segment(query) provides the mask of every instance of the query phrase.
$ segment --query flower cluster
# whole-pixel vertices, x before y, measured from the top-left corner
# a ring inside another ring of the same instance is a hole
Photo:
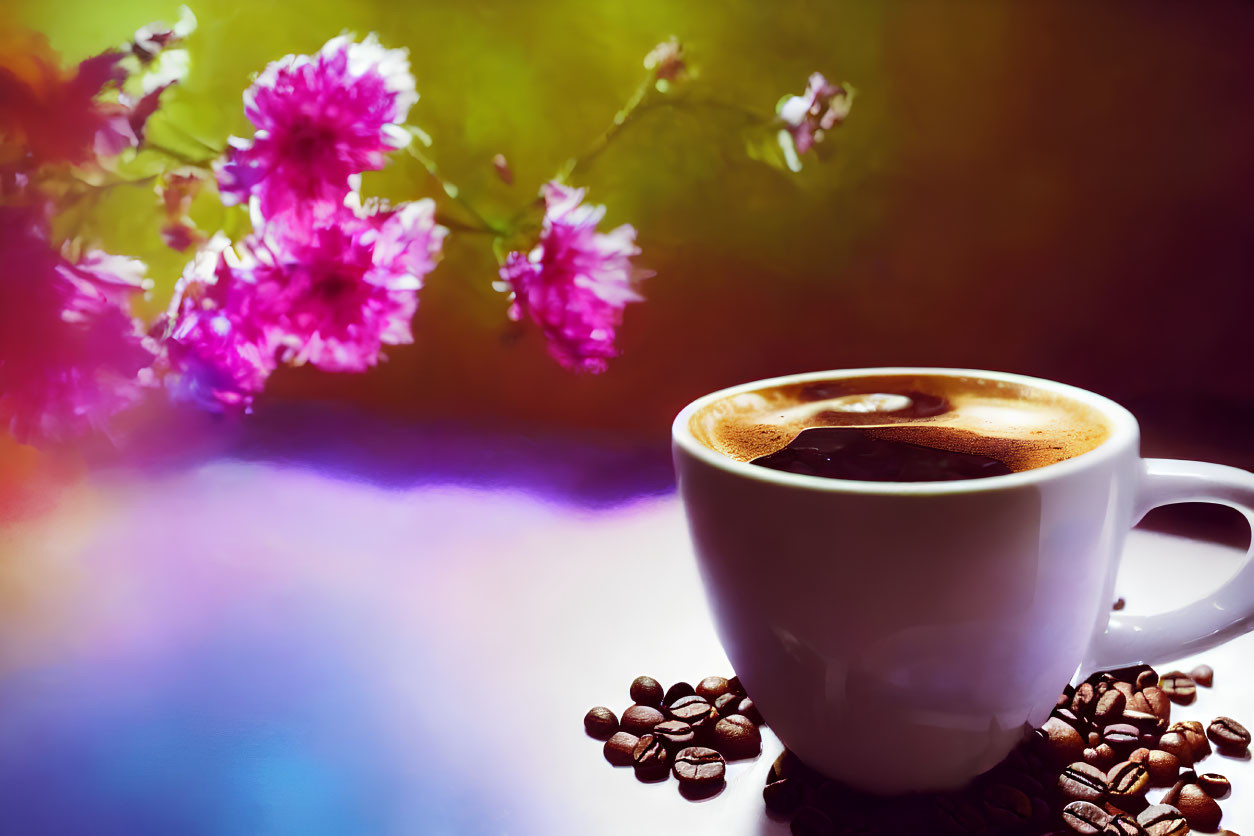
[[[423,280],[439,259],[445,229],[435,222],[434,204],[429,198],[391,208],[377,201],[363,205],[357,187],[362,171],[382,168],[385,150],[399,146],[408,135],[399,125],[417,97],[404,50],[384,50],[372,36],[359,44],[343,37],[330,40],[316,56],[289,56],[267,67],[245,94],[246,112],[257,129],[252,140],[233,139],[231,150],[217,171],[223,200],[250,203],[255,232],[234,249],[220,236],[189,265],[161,328],[170,393],[210,409],[248,409],[278,364],[309,364],[327,372],[358,372],[378,363],[384,346],[413,342],[410,326]]]
[[[466,228],[493,235],[501,262],[495,287],[509,294],[508,316],[534,323],[559,365],[575,372],[604,372],[615,355],[625,306],[640,299],[638,285],[650,272],[634,266],[636,229],[629,224],[599,232],[606,208],[584,202],[585,190],[570,185],[571,176],[643,110],[642,103],[696,77],[675,37],[657,46],[643,61],[648,77],[596,143],[541,189],[542,218],[523,210],[508,222],[489,222],[410,140],[429,138],[405,121],[418,98],[406,50],[385,48],[375,38],[334,37],[313,55],[289,55],[266,66],[242,96],[253,136],[229,138],[225,152],[193,138],[213,154],[205,160],[151,140],[147,126],[167,90],[187,74],[190,59],[180,44],[196,27],[186,8],[177,24],[144,26],[126,43],[65,71],[42,38],[11,30],[0,32],[0,257],[0,416],[17,438],[37,442],[107,428],[110,418],[159,386],[173,399],[218,412],[247,412],[280,365],[309,365],[327,372],[363,372],[382,361],[386,348],[410,343],[419,291],[441,257],[446,230],[431,198],[391,204],[361,195],[361,174],[384,168],[392,151],[405,147],[476,223]],[[155,188],[166,245],[191,254],[166,309],[147,330],[128,310],[131,298],[149,288],[143,263],[52,237],[54,213],[100,188],[144,183]],[[771,127],[794,162],[848,114],[851,91],[814,74],[804,95],[782,99]],[[253,229],[239,240],[202,233],[192,218],[193,202],[214,179],[223,204],[245,206]],[[179,165],[130,181],[122,175],[142,151],[162,154]],[[515,176],[503,153],[491,161],[500,181],[511,186]],[[524,243],[506,254],[504,241]]]

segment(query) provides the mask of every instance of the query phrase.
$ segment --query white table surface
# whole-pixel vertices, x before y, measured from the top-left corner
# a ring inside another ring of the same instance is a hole
[[[381,485],[273,463],[218,461],[160,474],[95,476],[71,490],[52,513],[8,528],[0,539],[0,592],[5,609],[0,647],[0,833],[248,834],[783,834],[788,827],[765,817],[760,790],[780,744],[768,731],[760,759],[730,764],[726,790],[700,804],[681,799],[674,782],[641,785],[627,768],[611,768],[581,726],[582,714],[595,703],[624,709],[630,680],[643,673],[669,683],[730,672],[707,615],[677,498],[663,494],[596,508],[521,489],[434,483]],[[1162,609],[1168,592],[1188,599],[1220,583],[1241,555],[1229,547],[1134,531],[1118,586],[1131,612]],[[1254,726],[1254,635],[1164,667],[1187,670],[1201,660],[1215,667],[1215,686],[1174,716],[1204,721],[1225,713]],[[1213,755],[1202,767],[1229,775],[1235,790],[1224,805],[1226,827],[1254,833],[1254,766]]]

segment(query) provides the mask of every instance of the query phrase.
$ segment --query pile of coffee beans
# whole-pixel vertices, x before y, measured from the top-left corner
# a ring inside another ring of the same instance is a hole
[[[998,765],[959,792],[915,794],[888,798],[865,794],[821,776],[787,750],[772,764],[762,796],[772,817],[787,819],[795,836],[1000,836],[1182,836],[1194,830],[1238,836],[1219,827],[1223,815],[1218,801],[1230,795],[1229,781],[1219,772],[1199,772],[1198,763],[1213,753],[1247,759],[1252,735],[1239,721],[1219,716],[1206,725],[1192,720],[1172,720],[1172,706],[1194,703],[1198,687],[1212,686],[1214,671],[1204,664],[1187,674],[1175,670],[1161,676],[1147,665],[1101,672],[1062,693],[1049,720]],[[763,718],[736,678],[708,677],[695,686],[682,682],[665,689],[651,677],[641,676],[628,689],[632,703],[619,717],[603,705],[590,709],[583,720],[587,734],[603,742],[604,758],[615,766],[631,766],[640,781],[662,781],[674,774],[685,798],[707,798],[723,789],[727,760],[759,756]],[[1146,793],[1152,788],[1169,788],[1158,804],[1150,804]]]
[[[1223,815],[1217,800],[1229,795],[1229,781],[1219,773],[1198,773],[1195,766],[1215,749],[1221,754],[1244,759],[1251,741],[1250,731],[1233,719],[1221,716],[1205,726],[1195,721],[1171,721],[1172,704],[1188,704],[1195,700],[1197,686],[1210,687],[1214,671],[1204,665],[1187,674],[1175,670],[1160,677],[1151,667],[1136,667],[1098,673],[1062,694],[1050,719],[1000,764],[958,793],[916,795],[889,799],[868,796],[824,778],[786,751],[772,766],[763,795],[767,807],[774,815],[790,818],[792,832],[801,836],[832,836],[848,834],[917,834],[1046,836],[1084,834],[1110,836],[1182,836],[1192,829],[1215,833]],[[1151,787],[1170,787],[1159,804],[1150,804],[1145,795]]]
[[[663,781],[673,774],[678,781],[681,794],[690,799],[705,798],[718,793],[724,786],[727,760],[757,757],[761,751],[761,716],[736,677],[709,676],[695,686],[681,681],[664,690],[654,678],[641,675],[632,682],[628,692],[633,704],[623,711],[621,719],[607,706],[594,706],[584,717],[584,728],[590,736],[603,741],[603,757],[614,766],[633,766],[637,778],[646,782]]]

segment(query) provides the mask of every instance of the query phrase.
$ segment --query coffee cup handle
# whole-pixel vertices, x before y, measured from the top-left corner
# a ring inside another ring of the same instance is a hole
[[[1212,594],[1170,612],[1145,616],[1112,612],[1105,633],[1098,638],[1090,652],[1090,661],[1085,667],[1091,670],[1107,669],[1139,663],[1152,664],[1180,656],[1202,651],[1254,629],[1254,546],[1253,542],[1241,566],[1231,578]],[[1139,521],[1149,510],[1164,505],[1188,502],[1205,502],[1226,505],[1242,512],[1254,528],[1254,474],[1237,468],[1208,463],[1163,459],[1143,459],[1135,503],[1135,520]]]

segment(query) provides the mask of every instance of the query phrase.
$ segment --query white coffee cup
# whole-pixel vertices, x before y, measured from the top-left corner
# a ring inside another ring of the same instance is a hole
[[[1254,521],[1254,474],[1218,464],[1139,458],[1139,427],[1130,412],[1107,398],[1060,383],[1005,373],[958,369],[878,368],[820,372],[775,378],[724,389],[692,402],[673,421],[674,464],[701,575],[722,642],[736,672],[780,739],[804,761],[833,778],[866,790],[885,793],[954,788],[1001,761],[1031,728],[1044,723],[1064,686],[1079,672],[1165,659],[1205,649],[1254,627],[1254,564],[1249,555],[1238,572],[1214,594],[1163,615],[1137,616],[1110,611],[1124,535],[1151,507],[1198,500],[1230,505]],[[767,387],[892,373],[972,377],[1042,388],[1097,409],[1111,425],[1109,438],[1090,451],[1056,464],[1003,476],[961,481],[900,483],[841,480],[783,472],[733,460],[700,443],[688,425],[693,413],[722,398]]]

